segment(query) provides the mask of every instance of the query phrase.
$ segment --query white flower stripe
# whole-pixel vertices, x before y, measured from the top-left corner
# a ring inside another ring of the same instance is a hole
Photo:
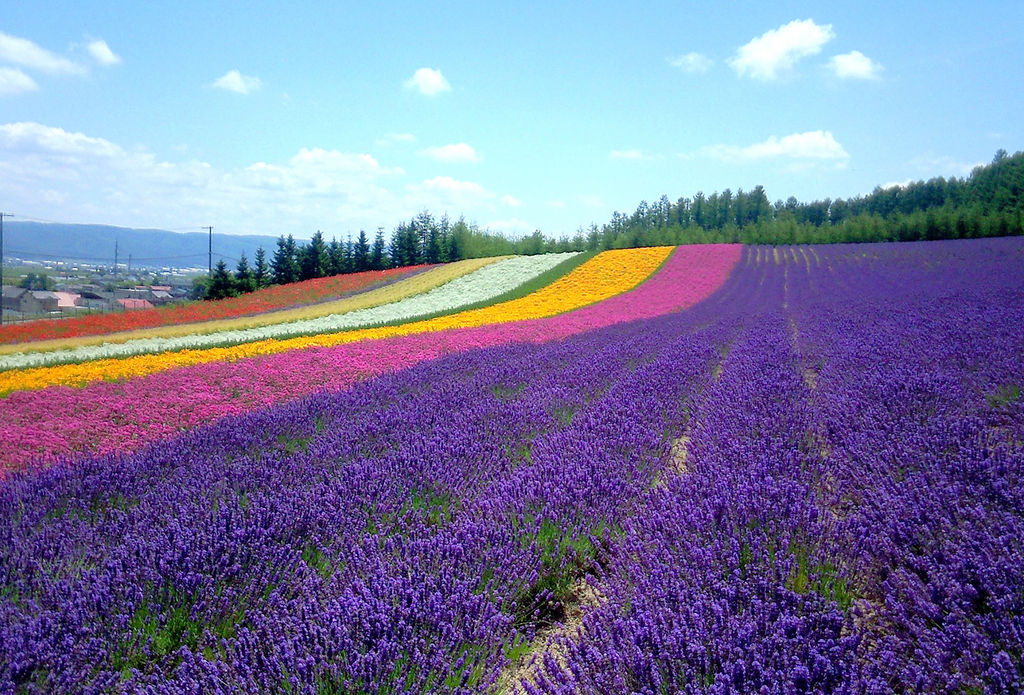
[[[339,314],[252,328],[165,338],[149,338],[45,352],[20,352],[0,357],[0,371],[14,369],[48,366],[181,350],[210,348],[276,338],[318,334],[366,327],[450,311],[496,298],[535,278],[576,254],[576,252],[529,256],[516,256],[490,264],[422,294],[412,296],[392,303]]]

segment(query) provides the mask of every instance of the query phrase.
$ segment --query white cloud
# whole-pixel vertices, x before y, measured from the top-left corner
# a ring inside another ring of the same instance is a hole
[[[0,96],[10,94],[14,94],[37,90],[38,86],[32,78],[17,68],[4,67],[0,66]]]
[[[404,84],[406,88],[418,90],[422,94],[430,96],[451,90],[451,86],[439,69],[424,68],[417,69],[412,77],[407,80]]]
[[[660,159],[661,155],[652,155],[644,153],[641,149],[632,148],[630,149],[616,150],[612,150],[609,155],[611,159],[617,160],[640,161],[648,161]]]
[[[743,147],[727,145],[714,145],[703,148],[703,153],[713,158],[728,161],[746,161],[778,158],[809,161],[845,161],[850,157],[841,144],[837,142],[831,132],[818,130],[788,135],[780,138],[773,136],[762,142]]]
[[[406,193],[400,186],[401,169],[384,167],[371,155],[316,148],[303,149],[283,162],[256,162],[243,167],[222,169],[200,160],[164,161],[144,149],[127,149],[108,140],[35,123],[0,123],[0,180],[4,180],[7,204],[30,215],[46,202],[46,218],[75,222],[97,222],[136,227],[177,228],[192,224],[215,224],[228,233],[294,234],[303,238],[319,228],[328,233],[334,224],[339,235],[350,230],[394,223],[424,208],[439,209],[444,186],[433,192],[427,187],[414,205],[405,201]],[[190,201],[185,211],[181,200]]]
[[[511,219],[494,220],[490,221],[483,225],[484,228],[494,232],[513,237],[521,236],[530,234],[535,230],[535,226],[528,222],[517,218],[509,218]]]
[[[262,83],[258,77],[242,75],[237,69],[229,71],[213,82],[211,86],[240,94],[247,95],[257,90],[261,87]]]
[[[965,162],[946,155],[935,156],[931,155],[922,155],[911,160],[910,164],[917,170],[921,172],[922,177],[926,179],[938,176],[967,176],[977,167],[988,163],[984,161],[972,162]]]
[[[938,176],[947,177],[967,177],[978,167],[988,163],[983,161],[973,162],[967,162],[945,155],[921,155],[909,161],[906,165],[919,173],[915,178],[908,178],[901,180],[892,180],[880,185],[883,190],[899,187],[903,188],[918,181],[927,180]]]
[[[412,134],[406,133],[389,133],[377,139],[376,144],[379,146],[390,146],[402,144],[412,143],[416,141],[416,137]]]
[[[97,63],[104,66],[109,66],[118,64],[122,62],[122,58],[113,52],[105,41],[101,39],[97,39],[90,42],[87,47],[87,50]]]
[[[430,199],[440,200],[459,207],[473,207],[484,201],[492,200],[496,195],[477,182],[459,180],[446,176],[438,176],[418,183],[405,186],[410,199],[414,201]]]
[[[692,74],[706,73],[712,67],[713,61],[708,57],[702,54],[695,52],[691,52],[669,60],[670,65]]]
[[[84,74],[86,69],[70,60],[60,56],[39,46],[30,40],[0,32],[0,61],[20,66],[24,68],[49,74]]]
[[[335,150],[327,150],[320,148],[301,148],[299,152],[291,158],[290,165],[293,170],[302,171],[318,179],[329,178],[333,179],[337,174],[360,173],[380,173],[388,170],[381,166],[373,156],[366,154],[346,153]],[[394,173],[401,173],[401,169],[393,169]]]
[[[604,207],[604,203],[599,196],[590,194],[581,194],[576,197],[577,201],[582,205],[589,208],[599,208]]]
[[[894,188],[902,188],[914,182],[913,178],[902,181],[893,181],[882,184],[880,187],[882,190],[886,190]]]
[[[279,161],[253,161],[241,166],[223,167],[182,154],[180,160],[166,160],[141,147],[127,147],[107,139],[32,122],[0,123],[0,180],[4,181],[4,204],[20,213],[71,222],[93,222],[135,227],[178,228],[211,224],[224,233],[291,234],[303,239],[319,228],[329,238],[363,228],[389,227],[424,210],[481,220],[496,220],[514,229],[511,211],[517,207],[518,199],[492,192],[483,183],[443,176],[419,180],[410,179],[401,168],[384,166],[370,154],[306,147]]]
[[[795,20],[776,29],[771,30],[740,47],[735,54],[728,62],[739,76],[747,76],[761,80],[773,80],[791,69],[800,59],[819,53],[824,45],[835,36],[831,25],[819,25],[810,19],[805,20]]]
[[[624,160],[639,160],[644,159],[644,154],[638,149],[628,149],[626,150],[612,150],[610,154],[610,158]]]
[[[829,69],[838,77],[844,79],[878,79],[882,70],[881,66],[857,50],[844,54],[836,55],[831,58],[828,64]]]
[[[59,128],[50,127],[32,122],[19,122],[0,125],[0,152],[41,151],[63,156],[87,155],[104,159],[126,157],[127,153],[120,147],[104,139],[87,136],[81,133],[72,133]]]
[[[439,162],[452,163],[478,162],[482,159],[475,151],[473,147],[465,143],[456,143],[439,146],[433,146],[420,150],[419,154]]]

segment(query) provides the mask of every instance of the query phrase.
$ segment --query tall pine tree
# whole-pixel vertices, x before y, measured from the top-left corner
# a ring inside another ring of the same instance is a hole
[[[270,283],[270,270],[267,263],[264,249],[260,245],[255,253],[253,274],[254,286],[257,290],[267,287]]]
[[[290,234],[286,240],[284,236],[279,237],[273,259],[271,263],[272,275],[275,284],[288,284],[296,281],[298,272],[295,256],[295,243],[293,238]]]
[[[343,246],[333,236],[331,241],[328,245],[327,251],[330,265],[330,275],[337,275],[345,272]]]
[[[206,294],[207,299],[214,300],[237,296],[237,292],[234,279],[228,269],[224,260],[220,259],[216,265]]]
[[[366,233],[362,230],[360,230],[357,240],[353,248],[353,272],[360,272],[369,269],[369,259],[370,249]]]
[[[384,237],[384,231],[383,227],[379,227],[376,234],[370,256],[370,268],[373,270],[384,270],[386,263],[386,247]]]
[[[237,265],[234,278],[235,280],[235,288],[238,293],[246,293],[251,292],[256,289],[253,271],[249,265],[246,255],[243,251]]]
[[[304,280],[325,277],[330,269],[330,261],[322,234],[319,229],[313,236],[309,243],[301,248],[299,252],[299,279]]]

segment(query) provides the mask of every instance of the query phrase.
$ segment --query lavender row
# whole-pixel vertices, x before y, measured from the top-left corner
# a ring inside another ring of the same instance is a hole
[[[680,427],[686,396],[717,355],[715,331],[650,330],[650,325],[636,324],[545,346],[516,346],[459,355],[363,383],[348,391],[228,420],[132,456],[85,459],[5,480],[0,495],[5,543],[0,555],[0,674],[5,692],[479,692],[496,686],[501,675],[548,625],[561,619],[577,578],[590,571],[669,458],[668,433]]]
[[[748,250],[744,276],[751,302],[714,385],[701,393],[688,433],[685,470],[641,503],[647,512],[626,523],[625,533],[612,549],[602,584],[607,600],[587,614],[580,631],[566,634],[558,651],[537,657],[539,673],[521,683],[529,693],[634,692],[888,693],[893,692],[1019,693],[1024,685],[1024,491],[1024,414],[1019,394],[1024,381],[1024,246],[1012,239],[978,243]]]
[[[944,244],[748,250],[742,266],[716,295],[687,312],[599,331],[551,344],[511,346],[462,354],[368,381],[345,392],[235,418],[129,457],[85,459],[4,480],[0,493],[0,692],[461,692],[529,691],[550,692],[1015,692],[1021,688],[1021,519],[1021,373],[1024,246],[1012,239]],[[562,623],[572,623],[585,584],[592,587],[579,634]],[[560,649],[543,652],[553,626],[565,635]],[[533,650],[540,667],[520,671]]]

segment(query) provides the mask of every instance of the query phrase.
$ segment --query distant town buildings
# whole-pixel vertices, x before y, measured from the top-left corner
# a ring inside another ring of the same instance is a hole
[[[3,310],[31,314],[44,314],[57,311],[59,302],[57,295],[52,291],[30,290],[25,288],[9,286],[3,286],[2,291]]]
[[[11,285],[4,285],[1,289],[5,323],[42,318],[59,318],[80,314],[145,309],[187,299],[191,281],[173,284],[129,287],[109,289],[97,284],[61,283],[56,291],[33,290]]]

